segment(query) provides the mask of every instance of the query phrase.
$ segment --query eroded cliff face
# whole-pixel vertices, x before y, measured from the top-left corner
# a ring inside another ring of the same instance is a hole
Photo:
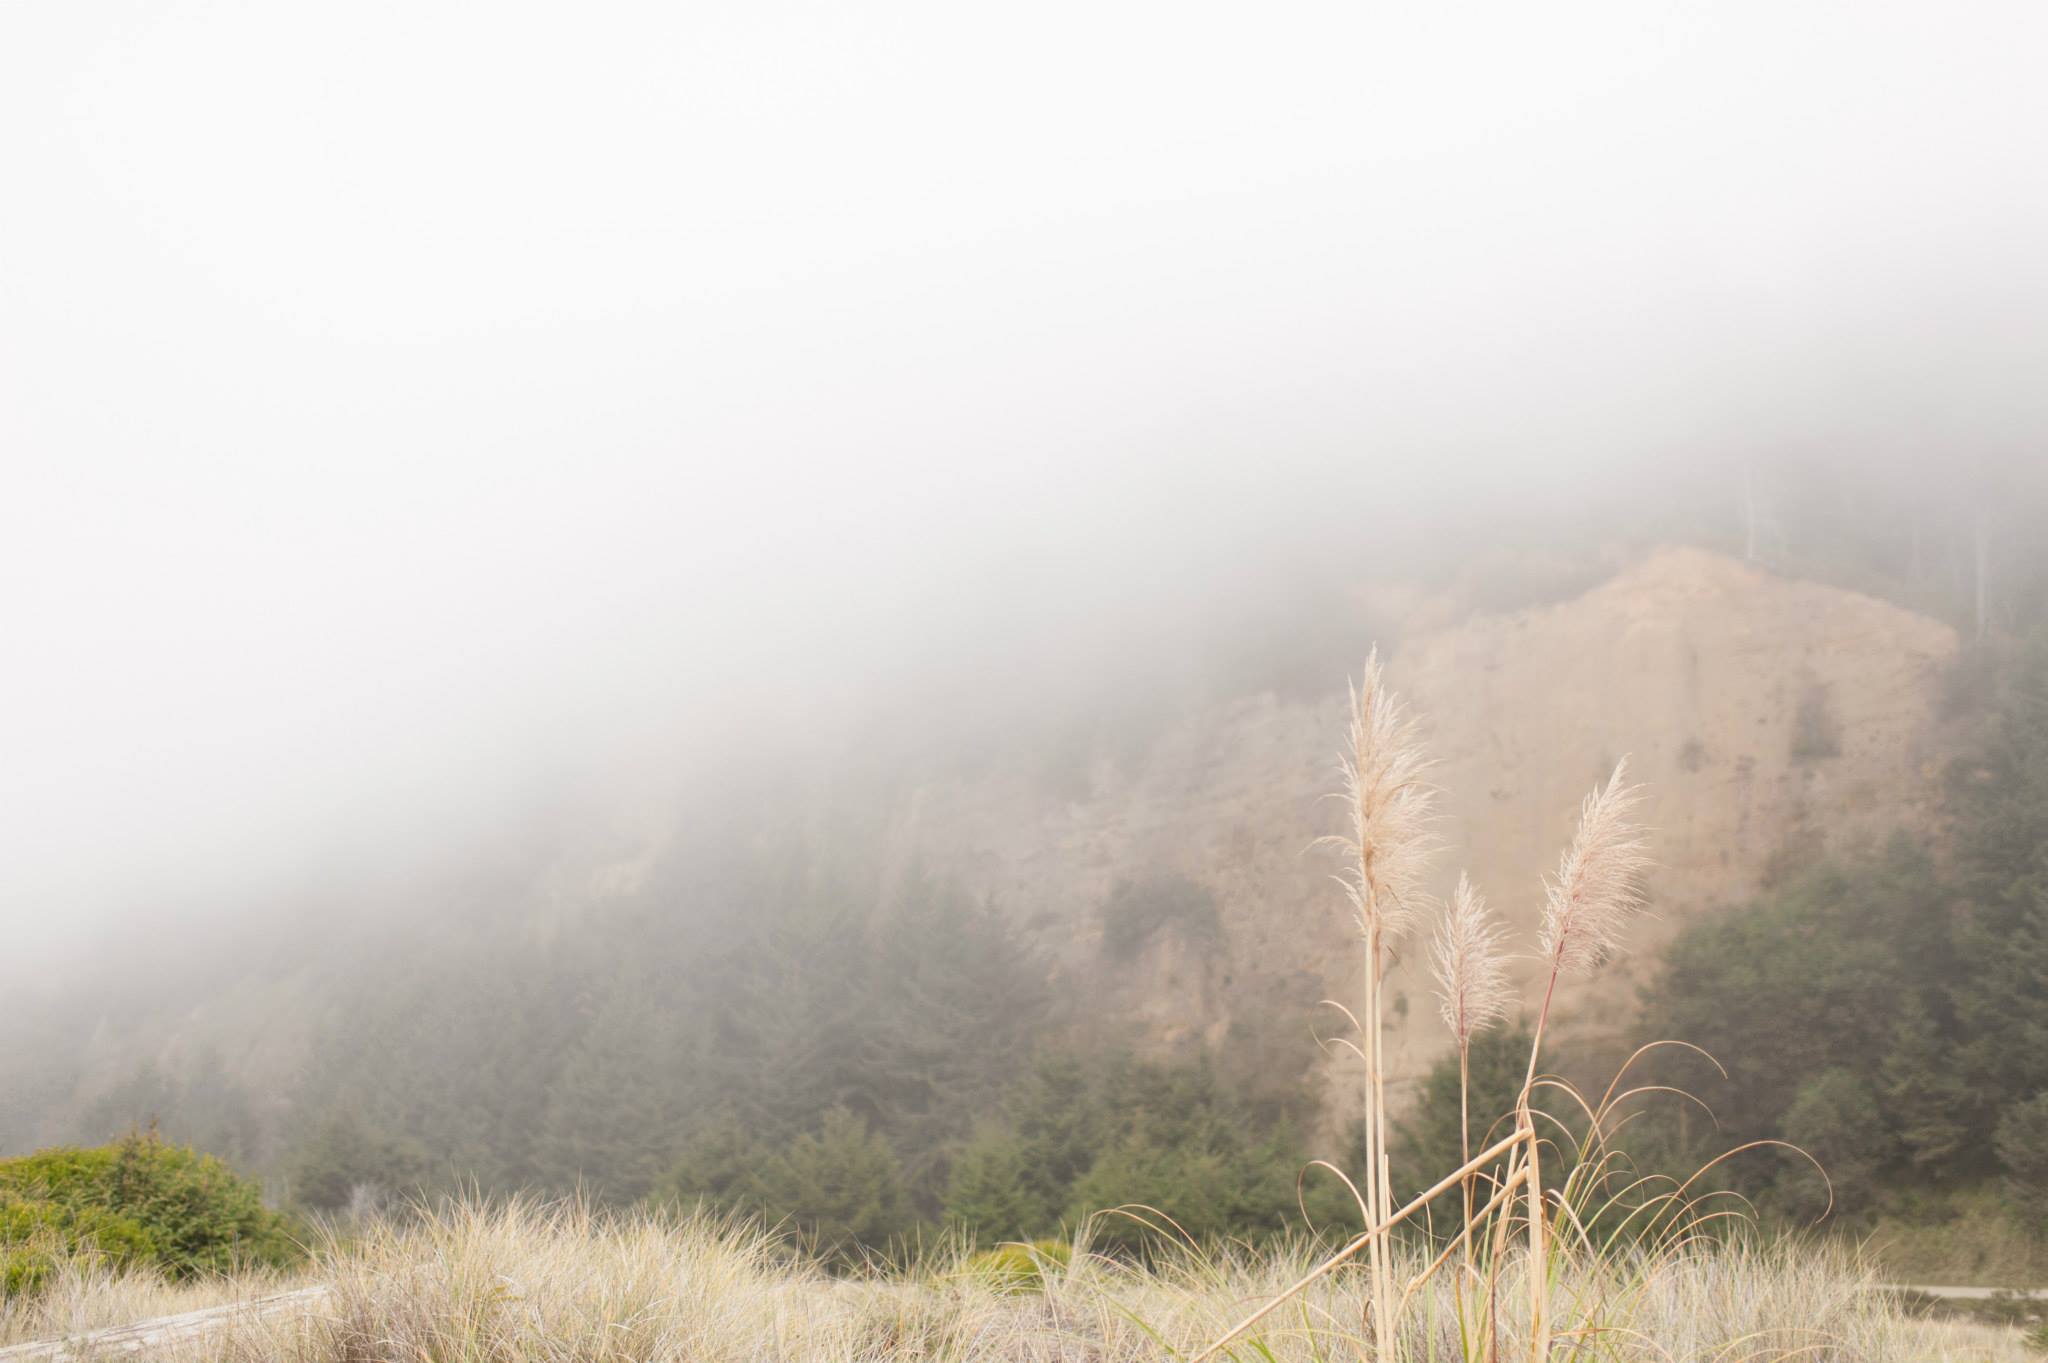
[[[1928,831],[1937,821],[1940,673],[1957,644],[1950,627],[1864,595],[1788,579],[1703,550],[1665,549],[1572,600],[1413,636],[1390,655],[1388,673],[1423,723],[1444,794],[1439,891],[1468,869],[1525,950],[1532,949],[1542,883],[1573,828],[1580,798],[1625,754],[1649,791],[1643,819],[1653,830],[1652,910],[1617,961],[1560,989],[1555,1015],[1561,1040],[1620,1040],[1659,947],[1688,919],[1753,894],[1787,857],[1875,845],[1897,827]],[[1361,967],[1356,934],[1315,837],[1334,828],[1335,761],[1345,719],[1340,678],[1327,696],[1306,703],[1254,695],[1175,722],[1142,753],[1094,762],[1080,798],[1054,797],[1023,773],[931,784],[918,790],[897,818],[892,842],[1002,904],[1048,953],[1072,1007],[1067,1026],[1155,1051],[1222,1045],[1253,1075],[1288,1080],[1318,1066],[1333,1116],[1356,1107],[1359,1063],[1340,1048],[1316,1049],[1311,1031],[1341,1035],[1344,1021],[1317,1001],[1356,998]],[[1119,884],[1179,878],[1204,888],[1215,903],[1213,926],[1168,918],[1129,956],[1104,949],[1104,908]],[[1412,1082],[1446,1046],[1418,939],[1403,944],[1391,978],[1390,1063],[1398,1081]],[[1538,967],[1525,962],[1519,975],[1533,1007]]]

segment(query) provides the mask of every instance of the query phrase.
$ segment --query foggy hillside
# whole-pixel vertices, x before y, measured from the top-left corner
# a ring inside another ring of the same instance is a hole
[[[1469,871],[1506,925],[1523,1009],[1533,1006],[1535,909],[1585,790],[1625,754],[1647,789],[1650,911],[1612,962],[1557,993],[1553,1063],[1589,1075],[1613,1065],[1645,1028],[1708,1037],[1733,1079],[1659,1066],[1649,1077],[1705,1091],[1732,1142],[1791,1130],[1851,1168],[1841,1119],[1804,1116],[1814,1085],[1875,1071],[1950,1090],[1943,1124],[1901,1131],[1836,1212],[1852,1227],[1886,1211],[1923,1149],[1938,1151],[1954,1207],[1998,1188],[2005,1097],[2034,1082],[2013,1042],[2039,1011],[2038,912],[2014,869],[2033,855],[2048,654],[2039,643],[2048,561],[2019,534],[2044,506],[2032,468],[1933,498],[1819,463],[1794,476],[1749,477],[1744,498],[1681,507],[1641,493],[1640,535],[1596,537],[1569,522],[1456,561],[1371,547],[1302,560],[1203,612],[1159,614],[1146,647],[996,651],[831,705],[679,760],[545,782],[507,812],[384,858],[339,850],[286,881],[179,916],[150,905],[15,990],[17,1043],[0,1053],[0,1142],[15,1150],[151,1127],[262,1172],[279,1200],[326,1211],[375,1206],[417,1189],[582,1191],[614,1205],[700,1196],[765,1208],[811,1206],[795,1171],[822,1158],[881,1180],[892,1212],[863,1235],[967,1219],[1025,1234],[1133,1195],[1182,1206],[1203,1187],[1202,1233],[1276,1233],[1280,1188],[1308,1157],[1353,1161],[1362,1093],[1326,998],[1345,999],[1358,964],[1357,928],[1313,840],[1330,830],[1348,679],[1375,645],[1418,716],[1444,802],[1431,892]],[[1417,942],[1394,950],[1386,1028],[1398,1177],[1441,1152],[1446,1040]],[[1754,1159],[1732,1182],[1775,1217],[1822,1210],[1801,1165]],[[1709,1133],[1656,1119],[1635,1128],[1650,1158],[1687,1157]],[[1830,917],[1851,946],[1807,960],[1757,935],[1804,942]],[[1804,1011],[1812,1052],[1784,1050],[1778,1022]]]
[[[1045,1038],[1101,1038],[1166,1060],[1208,1055],[1273,1099],[1310,1080],[1319,1122],[1342,1124],[1348,1099],[1344,1066],[1318,1060],[1316,1002],[1344,991],[1354,933],[1310,841],[1328,829],[1345,679],[1376,643],[1423,720],[1449,801],[1437,881],[1469,870],[1517,931],[1528,932],[1541,884],[1588,780],[1626,752],[1652,791],[1656,913],[1631,955],[1563,998],[1563,1035],[1598,1043],[1622,1036],[1663,942],[1682,926],[1831,853],[1865,854],[1895,831],[1939,837],[1942,777],[1973,725],[1951,702],[1958,628],[1877,595],[1800,577],[1798,563],[1748,564],[1727,550],[1613,542],[1594,553],[1565,542],[1497,551],[1490,567],[1416,577],[1294,578],[1312,613],[1283,608],[1283,590],[1251,597],[1273,616],[1224,615],[1180,650],[1182,668],[1109,656],[1091,691],[1024,702],[1011,686],[991,712],[949,702],[902,731],[903,698],[870,700],[867,720],[793,753],[767,739],[746,762],[721,762],[713,797],[698,769],[659,783],[568,787],[484,835],[453,839],[416,861],[299,880],[276,904],[227,905],[155,944],[150,971],[123,970],[124,948],[82,989],[52,972],[30,1025],[48,1028],[42,1046],[13,1054],[11,1143],[103,1135],[129,1123],[192,1111],[199,1093],[233,1094],[233,1142],[275,1160],[324,1104],[319,1057],[375,1010],[392,961],[435,972],[437,955],[567,938],[619,917],[666,916],[678,958],[606,965],[599,982],[630,968],[688,971],[697,940],[719,933],[702,897],[729,898],[732,875],[838,880],[851,914],[886,915],[907,880],[930,880],[1001,916],[1046,994]],[[1971,521],[1930,519],[1920,548],[1895,528],[1845,543],[1823,514],[1844,489],[1809,504],[1778,482],[1779,524],[1795,524],[1832,575],[1970,619],[1971,579],[1915,567],[1913,555],[1967,551]],[[1400,1093],[1444,1044],[1413,968],[1395,974],[1414,1000],[1391,1031]],[[2026,558],[2006,544],[2002,599],[2031,610]],[[1132,896],[1162,898],[1114,945],[1112,921]],[[1739,550],[1740,507],[1728,507],[1706,537]],[[602,1016],[608,985],[578,996],[577,1017]],[[398,1014],[392,1045],[422,1023]]]
[[[82,5],[26,0],[0,22],[0,308],[0,1158],[58,1145],[210,1151],[246,1174],[245,1211],[369,1220],[418,1193],[584,1195],[605,1208],[710,1207],[833,1230],[842,1257],[945,1232],[1032,1240],[1128,1202],[1183,1208],[1198,1239],[1291,1234],[1294,1178],[1312,1159],[1374,1170],[1376,1212],[1465,1160],[1473,1112],[1513,1113],[1539,1260],[1538,1078],[1595,1076],[1648,1035],[1701,1045],[1645,1058],[1639,1079],[1711,1107],[1630,1115],[1628,1158],[1697,1170],[1723,1138],[1756,1155],[1707,1179],[1775,1225],[1911,1223],[1990,1262],[2048,1247],[2048,270],[2046,9],[1901,4],[1181,5],[1122,0],[998,10],[911,0],[835,5]],[[1354,910],[1331,880],[1339,753],[1374,649],[1442,796],[1428,871]],[[1426,962],[1465,871],[1494,907],[1508,964],[1498,1024],[1451,1047]],[[1586,823],[1617,925],[1566,972],[1542,880]],[[0,1227],[56,1224],[42,1183]]]

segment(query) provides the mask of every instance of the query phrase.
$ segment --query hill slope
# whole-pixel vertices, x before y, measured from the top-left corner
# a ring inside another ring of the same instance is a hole
[[[1603,974],[1560,991],[1558,1032],[1581,1043],[1623,1036],[1657,947],[1685,920],[1750,895],[1783,866],[1877,841],[1894,828],[1937,829],[1937,779],[1949,747],[1939,711],[1942,668],[1957,646],[1950,627],[1864,595],[1784,578],[1703,550],[1663,549],[1569,600],[1408,634],[1389,659],[1390,675],[1423,721],[1446,797],[1439,889],[1467,868],[1523,944],[1532,939],[1542,876],[1569,835],[1581,795],[1626,752],[1650,790],[1656,916]],[[668,1008],[679,976],[768,899],[693,859],[748,848],[787,803],[779,793],[759,809],[738,798],[707,828],[668,809],[501,849],[483,876],[457,875],[407,890],[406,913],[356,920],[344,894],[325,929],[286,919],[265,950],[241,950],[152,1003],[98,991],[30,1017],[32,1043],[6,1058],[13,1111],[0,1110],[0,1145],[108,1135],[153,1113],[183,1113],[186,1136],[259,1158],[333,1097],[318,1063],[374,1034],[408,1055],[430,1042],[423,1026],[462,1033],[441,1062],[455,1075],[504,1066],[487,1096],[526,1143],[548,1087],[572,1074],[637,979],[647,1007]],[[867,864],[879,845],[885,883],[920,864],[994,906],[1049,963],[1055,1023],[1073,1041],[1121,1041],[1146,1054],[1212,1054],[1233,1093],[1279,1096],[1312,1077],[1333,1119],[1356,1109],[1357,1067],[1313,1044],[1342,1020],[1317,1001],[1358,995],[1356,935],[1313,838],[1329,830],[1345,699],[1337,685],[1318,696],[1251,695],[1154,718],[1148,741],[1094,757],[1052,790],[1043,761],[1023,743],[976,773],[912,782],[876,810],[850,809],[844,792],[814,813],[820,825],[879,831],[841,834]],[[1396,959],[1388,1040],[1396,1081],[1413,1081],[1445,1044],[1414,941]],[[630,1032],[620,1067],[681,1064],[704,1045],[677,1013],[675,1044]],[[729,1022],[715,989],[704,1004],[714,1029]],[[878,898],[855,887],[842,906],[860,914]],[[374,1055],[356,1057],[360,1083],[382,1073]]]

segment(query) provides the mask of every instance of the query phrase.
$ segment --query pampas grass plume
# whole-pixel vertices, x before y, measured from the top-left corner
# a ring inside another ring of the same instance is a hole
[[[1578,831],[1561,857],[1557,873],[1546,881],[1540,948],[1555,970],[1582,973],[1599,965],[1617,948],[1623,930],[1644,906],[1643,877],[1649,865],[1646,842],[1632,816],[1642,800],[1642,786],[1627,784],[1627,758],[1617,764],[1609,780],[1584,799]]]
[[[1461,1048],[1468,1044],[1473,1036],[1505,1018],[1514,998],[1497,922],[1492,917],[1481,894],[1471,884],[1468,877],[1461,873],[1455,892],[1447,904],[1431,946],[1431,962],[1438,989],[1441,1014]]]
[[[1415,723],[1385,684],[1378,653],[1373,650],[1352,693],[1347,749],[1341,760],[1343,787],[1336,797],[1346,806],[1346,832],[1318,840],[1343,850],[1347,867],[1341,877],[1363,933],[1392,937],[1410,927],[1428,861],[1436,846],[1428,828],[1434,817],[1436,793],[1423,779],[1431,764],[1423,754]]]

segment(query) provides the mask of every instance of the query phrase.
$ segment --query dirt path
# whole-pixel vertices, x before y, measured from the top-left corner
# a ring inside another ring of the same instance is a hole
[[[136,1354],[148,1348],[207,1333],[232,1321],[309,1311],[326,1299],[329,1289],[321,1285],[266,1297],[99,1330],[59,1340],[35,1342],[0,1349],[0,1363],[27,1363],[76,1357]]]
[[[1950,1300],[1985,1301],[2008,1295],[2022,1300],[2048,1302],[2048,1289],[2025,1289],[1943,1285],[1886,1284],[1881,1286],[1886,1290]]]

